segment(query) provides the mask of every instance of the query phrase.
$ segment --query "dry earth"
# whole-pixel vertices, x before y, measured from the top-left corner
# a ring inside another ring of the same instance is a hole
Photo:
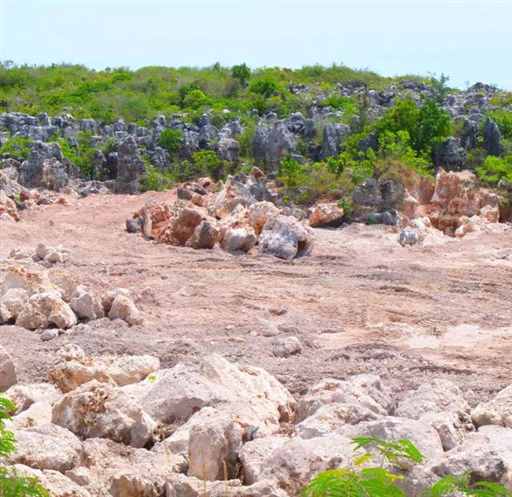
[[[130,327],[103,319],[78,328],[47,343],[40,340],[39,334],[12,326],[0,326],[1,343],[16,359],[20,383],[45,379],[55,351],[70,341],[79,344],[90,354],[111,353],[148,353],[159,356],[165,368],[187,357],[195,357],[215,350],[230,359],[266,368],[297,394],[322,377],[344,378],[355,373],[376,372],[389,379],[399,398],[401,392],[435,377],[449,378],[461,386],[470,400],[484,399],[511,383],[512,359],[512,228],[504,225],[498,232],[467,236],[463,241],[446,238],[440,243],[425,247],[403,248],[397,243],[397,235],[383,227],[354,225],[338,230],[315,230],[317,242],[312,256],[289,262],[262,256],[232,256],[220,250],[202,251],[156,244],[124,230],[124,221],[148,199],[171,199],[170,193],[135,196],[94,196],[73,202],[71,206],[54,205],[23,213],[22,222],[1,224],[0,258],[7,257],[12,248],[34,249],[38,242],[67,247],[71,252],[70,261],[51,270],[72,274],[77,280],[96,289],[131,288],[145,317],[145,325]],[[272,342],[276,336],[297,336],[303,344],[302,354],[279,359],[272,354]]]

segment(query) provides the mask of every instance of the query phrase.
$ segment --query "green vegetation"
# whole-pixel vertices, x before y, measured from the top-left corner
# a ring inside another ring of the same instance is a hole
[[[53,115],[69,113],[78,119],[92,118],[111,123],[120,118],[143,125],[159,115],[179,114],[185,122],[196,123],[206,111],[217,128],[236,117],[243,123],[243,130],[239,138],[242,164],[228,167],[212,150],[203,150],[184,161],[180,153],[184,140],[183,133],[176,129],[167,129],[160,134],[159,145],[169,153],[172,165],[169,173],[149,167],[145,182],[148,189],[161,189],[174,182],[191,179],[199,175],[211,175],[217,179],[234,172],[236,167],[250,167],[253,161],[252,144],[259,116],[271,111],[282,118],[299,111],[308,116],[312,104],[331,110],[324,120],[316,121],[312,135],[297,137],[297,151],[305,160],[298,162],[285,158],[277,172],[289,201],[308,203],[324,197],[347,202],[356,186],[371,176],[393,175],[403,171],[412,171],[422,175],[433,175],[433,155],[439,145],[450,136],[462,136],[462,121],[454,123],[441,104],[450,90],[447,76],[424,78],[413,76],[386,78],[367,70],[354,70],[342,65],[308,66],[296,70],[275,67],[251,69],[245,63],[226,68],[218,64],[203,68],[182,67],[174,68],[152,66],[133,71],[123,67],[94,71],[78,65],[20,66],[0,62],[0,105],[2,110],[24,112],[35,115],[43,111]],[[487,157],[481,138],[477,148],[468,151],[468,166],[474,168],[483,182],[494,186],[502,179],[509,181],[512,175],[512,111],[502,108],[489,111],[489,117],[496,122],[503,136],[504,157]],[[419,103],[407,98],[398,101],[378,119],[373,120],[368,93],[363,92],[357,98],[340,95],[338,85],[350,82],[369,89],[381,90],[406,79],[429,84],[434,96]],[[93,138],[90,134],[80,133],[77,143],[58,138],[65,157],[78,167],[85,178],[95,178]],[[328,122],[349,124],[350,132],[337,156],[320,161],[307,159],[321,156],[323,130]],[[14,136],[0,147],[0,156],[26,159],[30,152],[30,140]],[[501,93],[492,100],[495,105],[504,106],[512,103],[512,95]],[[115,143],[111,140],[99,145],[105,155],[115,150]],[[297,85],[306,86],[308,90],[296,92]]]
[[[10,419],[10,414],[15,411],[15,405],[9,400],[3,396],[0,396],[0,459],[1,463],[0,468],[0,496],[5,497],[48,497],[48,493],[35,478],[20,476],[13,467],[1,460],[15,451],[15,439],[13,433],[7,430],[5,426],[5,422]]]
[[[0,147],[0,157],[6,157],[13,158],[19,160],[26,160],[30,153],[30,139],[28,138],[16,136],[9,139]]]
[[[309,484],[303,489],[303,497],[407,497],[402,485],[407,477],[406,468],[423,462],[423,456],[413,443],[405,439],[389,442],[376,437],[366,436],[353,439],[356,456],[351,467],[342,468],[325,471],[315,476]],[[512,493],[503,486],[494,482],[482,481],[473,482],[468,474],[460,476],[448,475],[442,478],[424,492],[425,497],[441,497],[455,495],[473,497],[510,497]]]
[[[172,188],[176,180],[175,176],[169,171],[162,171],[157,168],[151,164],[147,161],[145,161],[145,174],[142,181],[141,188],[142,191],[163,191]]]
[[[255,108],[261,111],[273,110],[282,116],[291,110],[305,110],[310,98],[294,96],[287,87],[291,84],[303,84],[311,86],[313,93],[334,91],[336,84],[356,80],[363,82],[370,88],[382,89],[398,79],[382,77],[367,70],[354,70],[342,65],[333,65],[329,67],[309,66],[296,70],[281,68],[262,68],[251,71],[247,65],[242,64],[227,68],[218,64],[204,68],[181,67],[175,68],[152,66],[133,71],[122,67],[95,71],[79,65],[19,66],[3,63],[0,67],[0,101],[3,111],[17,111],[32,114],[47,112],[51,115],[69,112],[76,118],[93,118],[108,122],[121,118],[131,122],[146,122],[163,113],[187,112],[191,114],[202,111],[207,107],[214,112],[222,112],[225,108],[236,114],[244,114]]]
[[[183,134],[181,130],[177,129],[165,129],[160,135],[159,141],[159,145],[166,150],[172,158],[176,156],[183,142]]]
[[[91,134],[86,132],[80,132],[77,137],[77,143],[75,146],[71,145],[68,141],[62,138],[57,139],[57,142],[60,146],[64,157],[67,159],[80,169],[82,175],[87,178],[94,179],[96,174],[94,167],[94,158],[96,151],[91,142],[92,138]]]
[[[484,160],[483,164],[476,169],[477,174],[482,181],[492,186],[495,186],[502,180],[512,184],[512,156],[501,157],[489,156]]]

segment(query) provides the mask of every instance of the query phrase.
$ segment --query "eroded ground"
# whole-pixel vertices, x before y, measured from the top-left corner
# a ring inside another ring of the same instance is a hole
[[[0,258],[7,257],[12,248],[34,249],[37,243],[62,244],[71,251],[70,261],[51,270],[69,274],[80,283],[99,289],[126,287],[134,291],[146,324],[132,328],[102,319],[44,343],[37,333],[12,326],[0,326],[1,343],[17,361],[20,382],[44,381],[56,350],[69,341],[79,344],[89,353],[149,353],[159,356],[164,367],[175,364],[182,359],[216,351],[231,359],[264,367],[287,385],[296,395],[321,377],[343,378],[358,372],[376,372],[390,379],[398,397],[404,387],[409,388],[434,377],[450,378],[464,389],[469,399],[484,398],[510,384],[512,367],[512,228],[504,226],[496,232],[470,236],[461,241],[449,239],[426,247],[402,248],[386,227],[353,225],[339,230],[316,230],[316,245],[312,256],[291,262],[260,256],[230,256],[219,249],[204,251],[155,244],[125,231],[123,222],[147,200],[171,198],[170,193],[129,196],[100,195],[73,202],[71,206],[55,205],[24,213],[21,223],[0,225]],[[285,359],[273,357],[271,344],[275,336],[295,335],[303,342],[303,353]]]

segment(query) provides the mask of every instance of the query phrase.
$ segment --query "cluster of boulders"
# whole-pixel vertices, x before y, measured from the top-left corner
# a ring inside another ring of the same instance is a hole
[[[99,295],[93,290],[64,277],[60,278],[59,285],[52,281],[47,271],[25,265],[17,264],[6,267],[0,286],[0,324],[12,324],[31,330],[43,330],[47,329],[64,330],[71,328],[81,321],[89,321],[107,317],[111,319],[120,319],[131,325],[140,324],[142,320],[141,314],[131,298],[129,290],[118,288]],[[43,250],[40,245],[35,255],[46,261],[53,261],[61,257],[63,252]]]
[[[220,191],[214,191],[219,187],[207,178],[201,179],[197,182],[183,185],[177,191],[178,200],[173,203],[164,203],[153,205],[146,205],[127,221],[127,230],[133,232],[141,232],[148,238],[177,246],[187,246],[197,249],[212,249],[218,244],[223,250],[235,254],[250,252],[257,247],[260,253],[272,255],[287,260],[310,254],[313,246],[313,234],[309,227],[295,217],[286,209],[280,209],[270,200],[275,200],[275,196],[267,189],[261,171],[255,168],[251,174],[228,178],[220,187]]]
[[[480,231],[490,225],[500,222],[500,200],[498,195],[490,190],[481,187],[475,175],[471,171],[449,172],[440,169],[434,180],[411,173],[399,182],[391,179],[369,179],[356,188],[352,197],[356,220],[372,224],[383,224],[402,228],[400,235],[400,243],[404,245],[412,245],[420,241],[430,231],[434,229],[453,237],[463,237],[468,233]]]
[[[410,439],[426,457],[421,467],[403,466],[405,490],[412,496],[419,496],[429,485],[447,474],[467,474],[471,477],[511,485],[512,455],[510,448],[512,440],[512,387],[506,388],[488,402],[482,402],[472,410],[460,389],[450,381],[435,379],[401,395],[398,401],[383,380],[376,375],[364,374],[342,380],[327,378],[311,386],[300,399],[295,399],[282,384],[262,369],[231,363],[215,354],[190,362],[180,363],[170,369],[161,369],[158,358],[147,356],[111,356],[89,357],[77,345],[69,344],[59,351],[47,383],[16,385],[16,370],[11,357],[0,347],[0,387],[17,405],[16,414],[8,426],[16,435],[17,450],[10,460],[21,472],[39,477],[54,496],[170,497],[207,495],[241,497],[293,497],[318,471],[351,465],[354,456],[352,438],[369,434],[389,440]]]
[[[37,188],[28,187],[26,183],[22,185],[18,168],[20,162],[12,160],[8,160],[3,162],[7,164],[3,169],[0,163],[0,221],[19,221],[21,211],[41,206],[54,204],[69,205],[71,198],[78,196],[76,190],[68,187],[56,190],[47,189],[47,185],[39,183]],[[108,191],[104,188],[102,188],[97,191]]]

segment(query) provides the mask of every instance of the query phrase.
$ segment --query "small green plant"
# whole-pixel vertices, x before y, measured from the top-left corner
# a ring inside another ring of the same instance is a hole
[[[315,476],[303,490],[302,497],[407,497],[400,483],[408,477],[406,471],[410,466],[422,463],[424,458],[420,451],[410,440],[404,439],[396,441],[388,441],[374,436],[365,436],[353,438],[355,456],[350,467],[335,469],[322,472]],[[447,475],[425,491],[425,497],[442,497],[454,495],[464,495],[470,497],[511,497],[511,492],[501,485],[496,483],[484,481],[472,482],[468,474],[460,476]]]
[[[0,157],[4,156],[20,160],[26,160],[30,153],[31,149],[30,145],[32,141],[28,138],[19,136],[15,136],[7,140],[0,148]]]
[[[23,476],[19,475],[15,469],[1,460],[15,451],[15,438],[12,432],[8,431],[5,426],[5,422],[10,419],[10,414],[15,411],[15,406],[10,400],[0,395],[0,496],[5,497],[49,497],[48,493],[41,485],[36,478]]]

